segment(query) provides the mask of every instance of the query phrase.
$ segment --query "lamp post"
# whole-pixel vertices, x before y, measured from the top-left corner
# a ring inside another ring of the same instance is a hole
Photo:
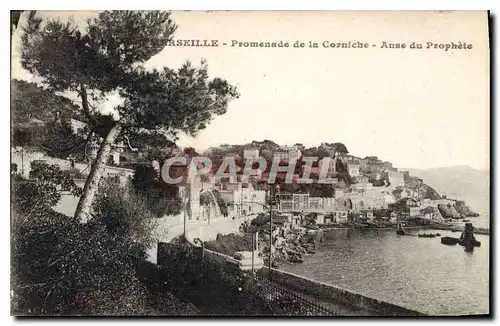
[[[270,229],[269,250],[269,277],[271,277],[272,261],[272,253],[273,233],[272,235],[273,229],[273,208],[275,193],[276,189],[279,189],[279,186],[272,184],[269,189],[270,195],[269,211],[270,215]]]
[[[269,192],[269,201],[268,205],[264,204],[258,203],[251,201],[252,204],[257,204],[263,206],[264,209],[268,210],[270,215],[269,244],[269,262],[268,266],[269,270],[269,277],[271,277],[272,259],[272,247],[273,239],[272,235],[273,223],[272,224],[273,218],[273,204],[275,201],[276,191],[279,190],[279,186],[277,185],[266,186],[265,190]],[[252,236],[252,244],[251,242],[252,250],[252,272],[254,272],[254,254],[255,248],[257,244],[257,231],[255,231]],[[240,203],[243,205],[243,201]]]
[[[255,257],[254,259],[255,245],[255,235],[256,234],[252,233],[252,239],[251,243],[252,247],[251,250],[252,248],[252,267],[251,272],[252,270],[252,276],[256,275],[255,274],[254,269],[254,263]]]
[[[184,227],[184,239],[186,242],[186,234],[187,218],[186,213],[187,205],[187,201],[186,190],[188,189],[185,189],[183,193],[183,207]]]

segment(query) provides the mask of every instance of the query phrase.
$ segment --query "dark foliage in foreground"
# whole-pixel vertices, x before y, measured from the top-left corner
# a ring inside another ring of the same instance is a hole
[[[201,260],[201,248],[190,247],[183,245],[173,245],[166,256],[167,264],[161,266],[154,277],[150,277],[151,282],[156,288],[158,292],[172,292],[180,299],[191,302],[201,309],[201,314],[212,315],[272,315],[273,311],[261,295],[256,291],[255,280],[236,268],[231,268],[225,263],[207,259]]]
[[[33,167],[31,179],[27,180],[18,175],[13,175],[13,194],[11,284],[11,312],[16,315],[93,315],[192,314],[197,312],[194,308],[183,310],[188,305],[180,302],[170,294],[152,295],[137,276],[140,263],[145,257],[144,253],[151,243],[151,233],[154,219],[137,197],[126,193],[115,185],[102,187],[94,208],[96,215],[90,222],[84,223],[53,211],[50,206],[59,201],[61,190],[69,191],[74,186],[62,171],[53,166],[40,165]]]

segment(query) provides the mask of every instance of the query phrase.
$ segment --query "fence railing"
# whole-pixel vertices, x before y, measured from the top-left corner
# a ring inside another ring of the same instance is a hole
[[[336,312],[328,308],[317,300],[290,289],[282,285],[276,283],[266,278],[255,279],[255,290],[267,303],[271,308],[275,315],[284,316],[339,316]]]
[[[324,305],[318,300],[288,288],[282,284],[276,283],[264,276],[255,276],[250,273],[243,274],[243,272],[235,269],[234,265],[225,261],[224,255],[219,256],[208,250],[205,250],[201,247],[197,247],[159,243],[159,248],[158,265],[170,265],[170,268],[177,269],[176,264],[182,262],[177,259],[171,259],[177,255],[174,253],[180,250],[190,252],[189,256],[193,259],[189,269],[196,273],[192,268],[199,268],[198,264],[203,260],[205,264],[217,266],[221,266],[226,277],[214,279],[215,274],[210,277],[211,281],[227,283],[225,282],[233,283],[233,278],[244,276],[245,281],[237,281],[245,284],[243,291],[248,291],[248,298],[259,298],[258,301],[268,308],[263,309],[275,316],[336,316],[339,314]],[[188,283],[179,281],[177,286],[185,286]],[[182,272],[178,275],[174,273],[176,275],[184,278],[188,275]],[[216,287],[221,289],[230,284],[221,284]],[[248,313],[254,313],[249,310]]]

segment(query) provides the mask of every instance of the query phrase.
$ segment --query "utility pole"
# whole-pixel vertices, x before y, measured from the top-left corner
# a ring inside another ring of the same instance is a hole
[[[21,167],[21,174],[24,178],[24,150],[25,149],[21,148],[21,164],[22,162]]]
[[[274,185],[272,185],[270,189],[270,230],[269,249],[269,278],[271,278],[272,262],[272,242],[273,238],[272,234],[273,226],[273,209]]]
[[[240,199],[240,215],[243,216],[243,183],[241,183]]]
[[[254,210],[253,200],[255,195],[255,193],[252,185],[251,191],[252,189],[250,196],[251,196],[251,200],[250,213],[253,214]]]
[[[252,248],[252,277],[254,274],[254,261],[255,245],[255,233],[251,233],[252,235],[252,239],[251,243],[252,247],[251,250]]]
[[[187,203],[186,196],[187,188],[185,188],[185,190],[183,192],[183,207],[184,225],[184,240],[186,240],[186,230],[187,222],[186,213]]]

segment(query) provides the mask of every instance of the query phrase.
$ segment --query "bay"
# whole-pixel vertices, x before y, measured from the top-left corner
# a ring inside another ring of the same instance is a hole
[[[440,243],[440,238],[418,238],[418,233],[439,233],[443,236],[459,237],[461,233],[441,230],[408,230],[409,235],[397,236],[395,230],[379,229],[340,229],[326,232],[323,243],[319,243],[317,253],[306,256],[302,264],[284,264],[280,269],[347,289],[367,296],[399,305],[431,315],[454,315],[485,314],[489,313],[489,235],[476,235],[476,239],[481,242],[481,247],[475,248],[473,252],[465,252],[462,246],[448,246]]]

